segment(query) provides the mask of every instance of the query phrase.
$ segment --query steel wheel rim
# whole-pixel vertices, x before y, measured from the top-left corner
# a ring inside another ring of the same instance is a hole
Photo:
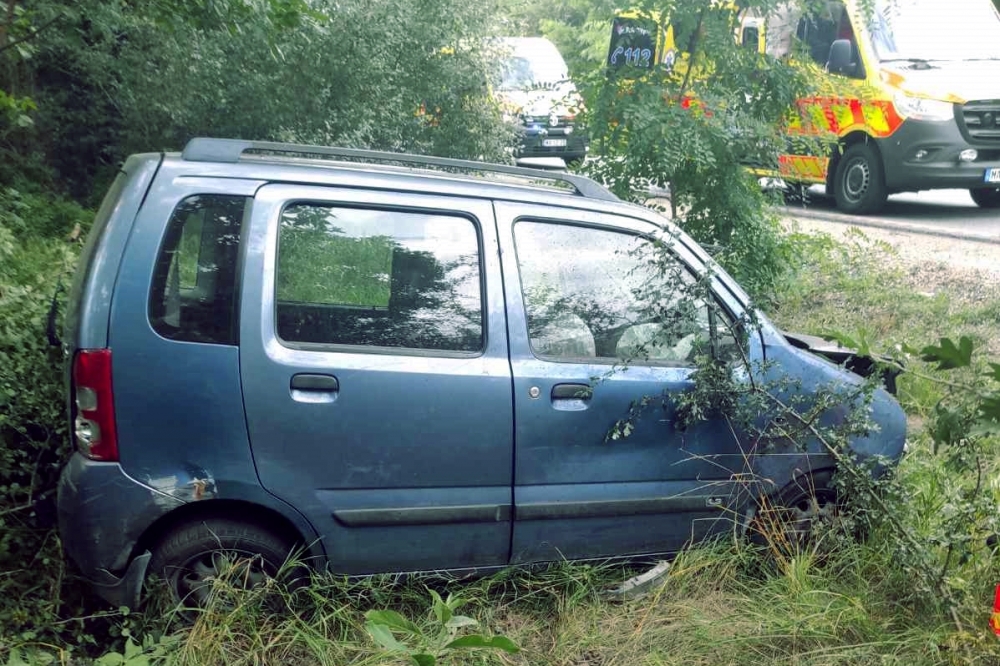
[[[804,496],[784,509],[784,530],[786,537],[790,543],[806,544],[812,537],[818,523],[832,523],[838,513],[838,508],[834,495],[826,493],[819,493]]]
[[[866,159],[858,158],[853,160],[846,165],[843,182],[843,191],[846,199],[854,203],[860,202],[870,188],[871,178],[871,168]]]
[[[221,577],[225,577],[235,587],[250,589],[263,585],[268,578],[272,578],[276,572],[274,567],[260,554],[246,551],[213,549],[199,553],[189,558],[181,565],[174,568],[169,577],[170,587],[179,600],[192,603],[197,607],[204,608],[211,602],[215,583]]]

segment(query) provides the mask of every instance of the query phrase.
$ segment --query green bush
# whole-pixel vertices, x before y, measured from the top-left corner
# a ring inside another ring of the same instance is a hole
[[[32,168],[29,178],[88,202],[113,178],[117,165],[130,153],[180,149],[190,137],[204,135],[387,149],[458,157],[504,159],[515,138],[487,89],[493,66],[482,39],[495,30],[496,14],[488,7],[449,0],[415,3],[392,0],[219,0],[208,4],[183,2],[111,3],[100,0],[39,0],[24,20],[36,27],[45,23],[49,14],[59,14],[59,20],[30,41],[30,58],[0,50],[0,91],[24,90],[35,108],[23,111],[24,126],[0,127],[0,185],[14,183],[24,168]],[[4,64],[16,65],[21,76],[7,78]]]
[[[73,201],[59,197],[54,198],[50,193],[32,193],[10,188],[0,189],[0,225],[5,226],[13,235],[22,240],[75,240],[84,237],[94,214]],[[42,268],[44,272],[50,273],[45,265],[32,265],[30,261],[26,264],[12,259],[7,269],[18,268],[27,276],[34,268]]]
[[[61,239],[83,222],[87,213],[74,204],[63,201],[48,201],[40,196],[26,196],[9,189],[0,193],[0,409],[0,499],[7,507],[24,504],[50,487],[58,466],[58,450],[66,441],[66,426],[64,417],[61,357],[58,349],[49,345],[46,332],[49,309],[58,284],[72,267],[76,256],[75,246]],[[5,533],[0,539],[0,555],[3,551]]]
[[[49,308],[58,283],[66,278],[77,257],[77,243],[64,240],[67,233],[81,235],[90,214],[72,202],[35,195],[27,196],[10,189],[0,191],[0,573],[0,627],[13,636],[28,632],[27,637],[39,635],[39,627],[53,626],[64,610],[63,561],[53,527],[51,506],[60,467],[69,447],[60,349],[50,346],[46,334]],[[0,635],[0,645],[7,642],[8,636]],[[60,631],[69,629],[69,625],[60,625]]]
[[[712,251],[719,263],[737,278],[757,302],[769,302],[786,274],[798,261],[794,247],[787,241],[756,176],[747,171],[747,164],[776,170],[786,140],[777,129],[796,100],[809,92],[811,83],[793,64],[745,48],[732,38],[740,14],[726,4],[705,0],[658,3],[643,0],[629,5],[644,12],[667,13],[673,25],[697,26],[681,59],[687,66],[658,63],[648,70],[612,69],[604,65],[614,12],[608,8],[588,14],[588,23],[603,22],[604,33],[589,54],[602,54],[580,80],[586,103],[586,122],[593,132],[592,152],[604,159],[586,166],[620,196],[642,202],[649,198],[649,185],[669,193],[669,216],[699,243]],[[765,17],[775,11],[776,4],[760,0],[748,0],[737,5]]]

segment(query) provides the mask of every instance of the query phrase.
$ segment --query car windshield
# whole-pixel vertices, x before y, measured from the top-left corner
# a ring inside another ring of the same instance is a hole
[[[903,60],[940,61],[995,59],[1000,60],[1000,19],[990,0],[877,0],[870,30],[879,61]]]
[[[569,78],[564,61],[553,46],[550,53],[542,49],[533,52],[517,51],[503,61],[500,88],[507,90],[518,90],[547,87],[553,87]]]

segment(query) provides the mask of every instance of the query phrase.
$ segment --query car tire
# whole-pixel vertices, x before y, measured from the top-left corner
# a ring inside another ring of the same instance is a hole
[[[971,197],[978,206],[985,209],[993,209],[1000,208],[1000,187],[986,187],[984,188],[974,188],[970,190]]]
[[[262,584],[269,578],[277,578],[280,572],[285,583],[302,578],[304,565],[292,568],[300,571],[293,573],[284,568],[294,545],[275,531],[253,523],[221,518],[213,518],[183,525],[169,532],[153,549],[148,572],[160,576],[165,582],[172,601],[188,608],[205,609],[210,605],[215,579],[222,575],[232,575],[234,581],[243,587],[252,588]]]
[[[817,522],[833,523],[842,512],[837,492],[832,483],[832,471],[823,471],[812,474],[801,475],[776,494],[763,498],[758,504],[758,509],[751,527],[751,538],[756,544],[767,545],[773,549],[793,553],[814,543]]]
[[[846,213],[859,214],[873,214],[879,212],[886,202],[888,193],[885,183],[885,176],[880,155],[874,146],[868,142],[859,142],[848,147],[838,161],[834,181],[834,195],[838,209]]]

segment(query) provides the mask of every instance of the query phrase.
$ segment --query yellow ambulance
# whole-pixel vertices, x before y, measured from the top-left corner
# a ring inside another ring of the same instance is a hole
[[[749,31],[742,25],[742,42],[760,39],[759,46],[773,56],[795,60],[813,75],[815,93],[797,101],[797,113],[791,113],[787,128],[788,137],[820,138],[829,148],[816,155],[815,141],[788,141],[787,154],[780,155],[778,173],[787,183],[823,184],[843,212],[862,214],[878,213],[891,193],[948,188],[967,189],[979,207],[1000,209],[1000,15],[991,0],[834,0],[807,3],[809,12],[792,3],[769,15],[764,24]],[[669,64],[678,58],[670,34],[653,39],[654,61]],[[618,22],[640,18],[616,18],[608,63],[611,67]],[[792,146],[813,146],[807,150]]]

